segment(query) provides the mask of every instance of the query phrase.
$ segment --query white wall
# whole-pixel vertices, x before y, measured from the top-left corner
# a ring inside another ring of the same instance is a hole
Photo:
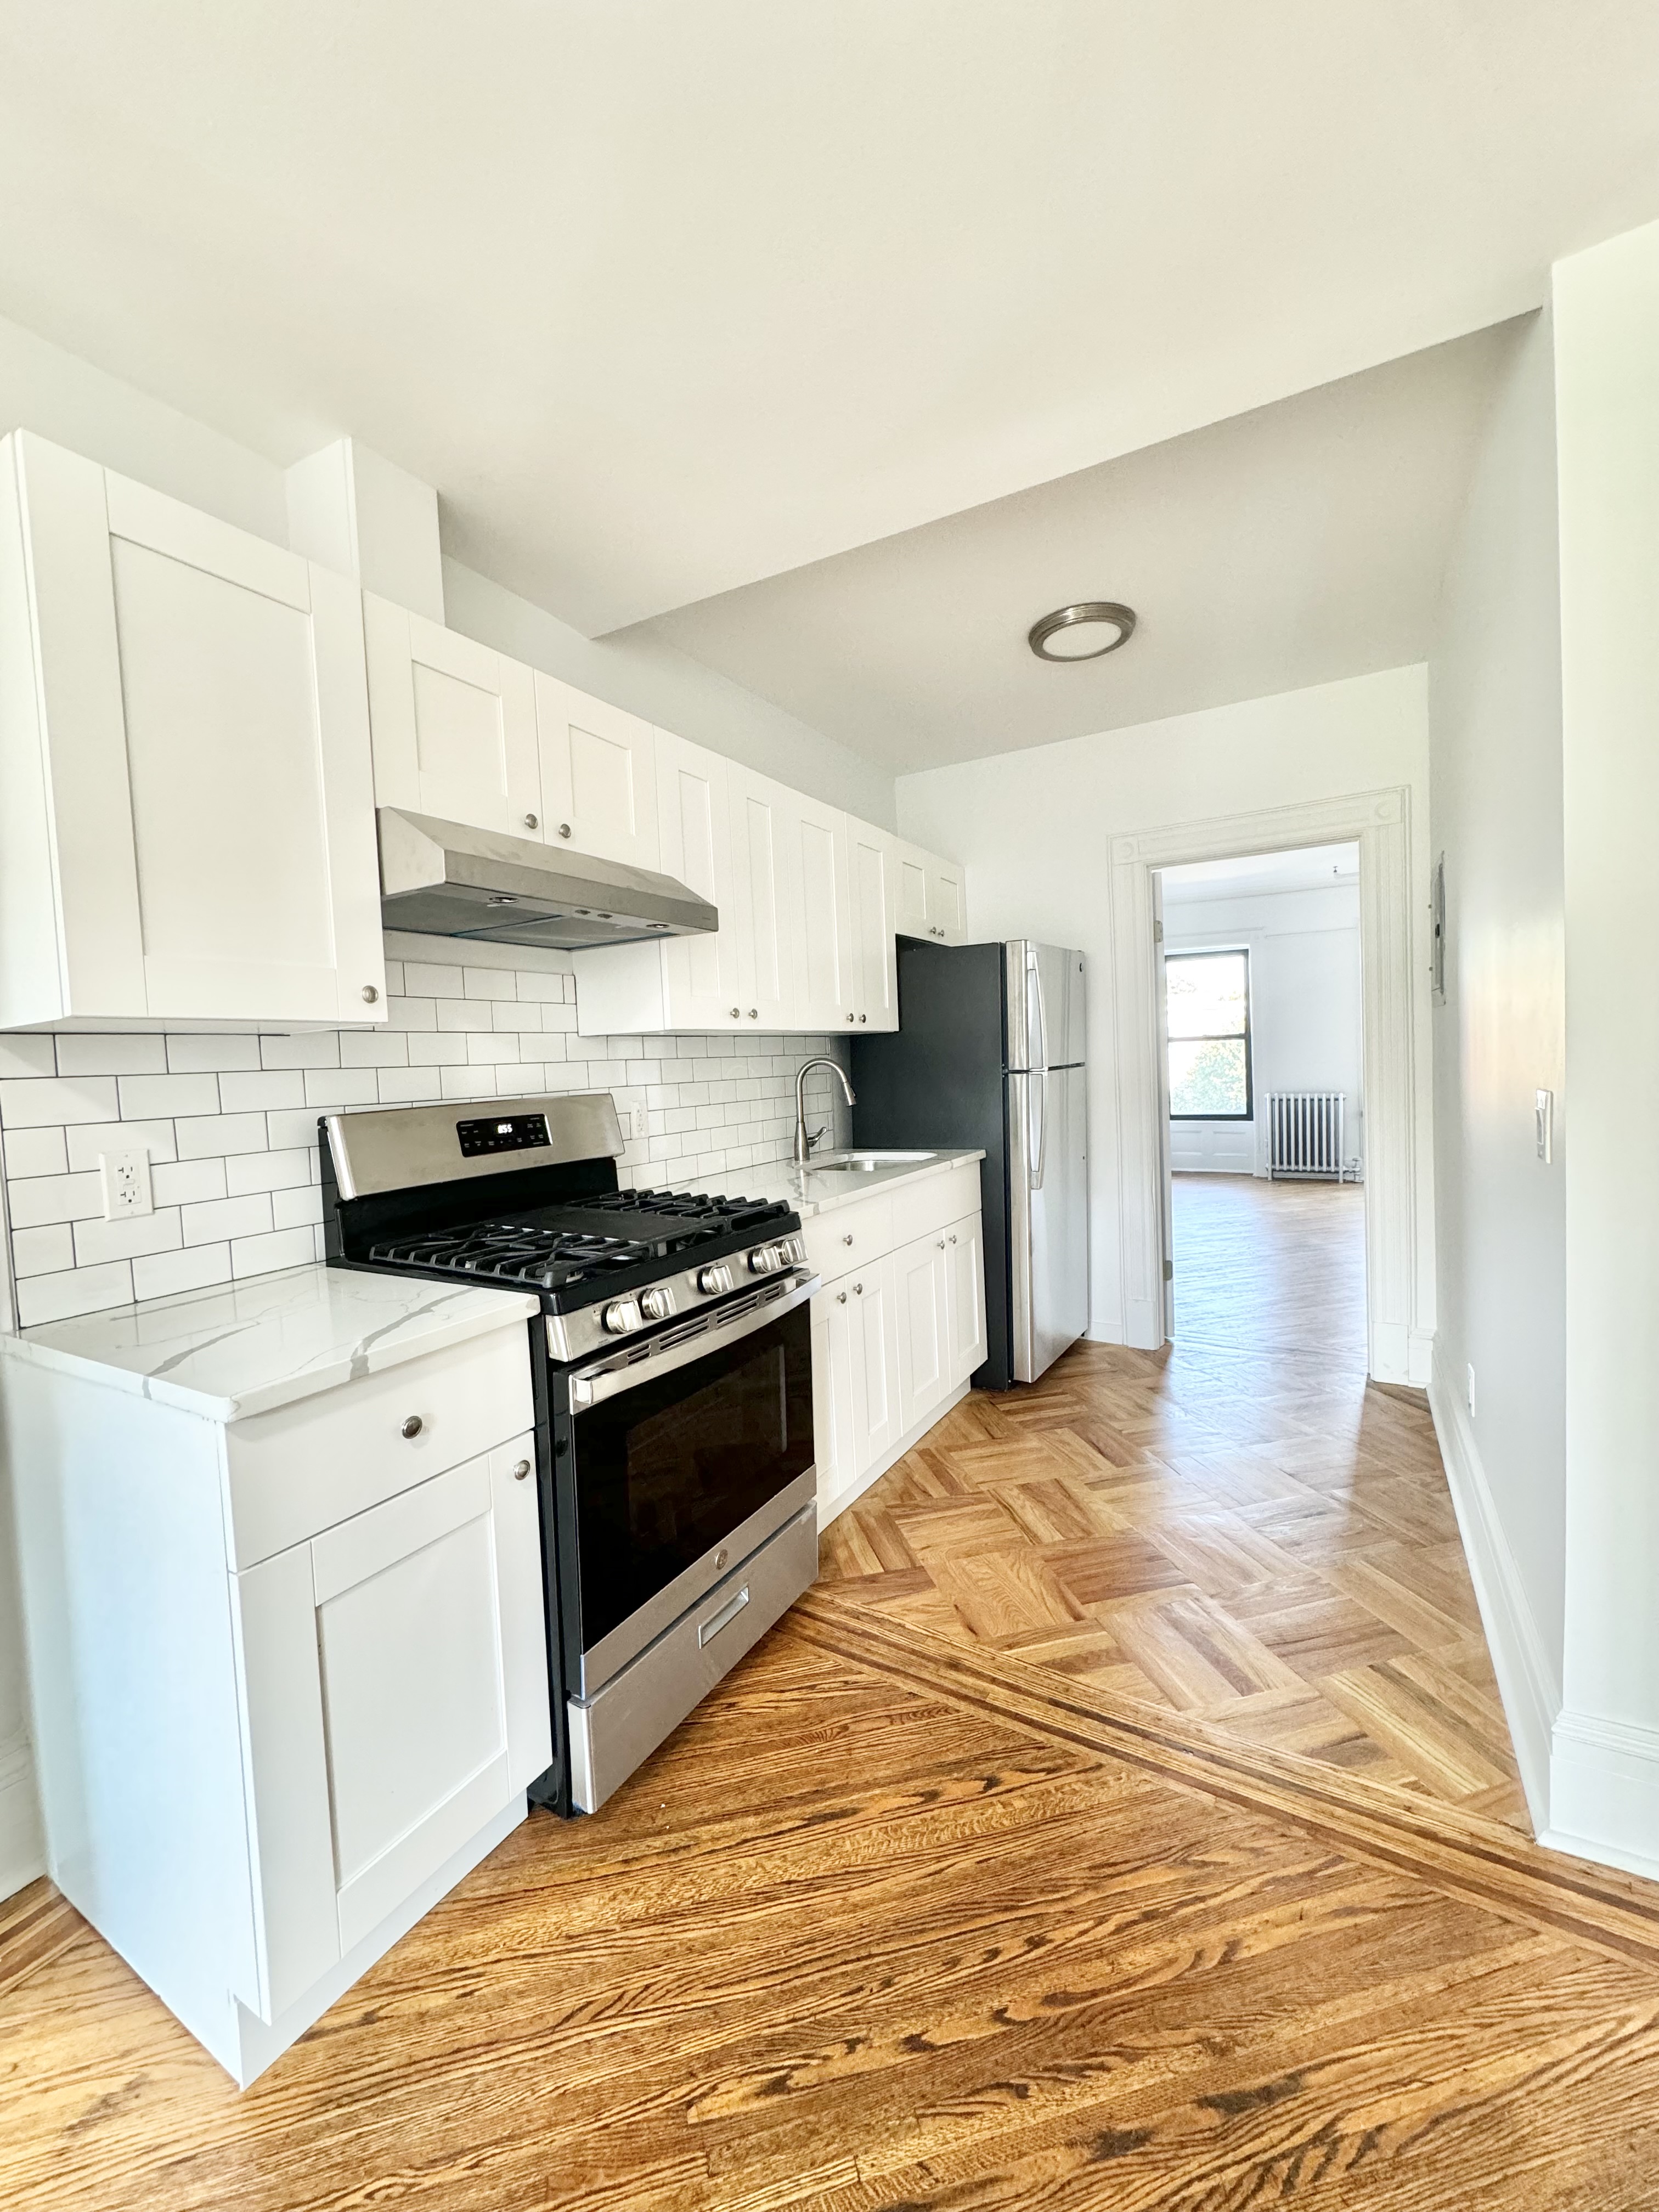
[[[1561,665],[1552,333],[1547,315],[1535,322],[1512,360],[1494,402],[1445,577],[1430,680],[1431,845],[1446,857],[1447,922],[1446,1001],[1434,1011],[1437,1310],[1434,1402],[1460,1505],[1474,1522],[1469,1547],[1481,1583],[1489,1633],[1536,1816],[1544,1813],[1550,1729],[1560,1701],[1564,1609],[1566,1113],[1563,883]],[[1540,1085],[1556,1093],[1553,1164],[1536,1158],[1534,1095]],[[1475,1372],[1475,1413],[1468,1414],[1467,1370]]]
[[[1644,1139],[1659,1088],[1659,988],[1654,981],[1659,909],[1654,831],[1659,822],[1659,225],[1652,225],[1557,264],[1553,291],[1560,555],[1566,989],[1565,1086],[1572,1103],[1572,1139],[1565,1158],[1565,1573],[1562,1718],[1556,1728],[1551,1784],[1553,1827],[1659,1875],[1659,1148]]]
[[[1113,994],[1111,837],[1396,787],[1408,793],[1413,908],[1426,899],[1428,764],[1425,670],[1413,666],[899,779],[897,796],[901,833],[966,862],[968,908],[977,939],[1024,935],[1080,946],[1088,959],[1092,1337],[1123,1341],[1126,1309],[1119,1235],[1127,1181],[1150,1173],[1149,1163],[1121,1158]],[[1417,1318],[1432,1327],[1432,1173],[1428,1136],[1429,1043],[1426,971],[1413,960],[1414,1092],[1422,1137],[1413,1206]]]
[[[1254,1115],[1249,1122],[1171,1121],[1171,1158],[1174,1169],[1267,1174],[1267,1097],[1273,1090],[1337,1090],[1346,1094],[1344,1159],[1364,1160],[1363,1058],[1359,896],[1357,881],[1286,891],[1200,897],[1165,878],[1164,895],[1165,951],[1244,945],[1249,950]]]

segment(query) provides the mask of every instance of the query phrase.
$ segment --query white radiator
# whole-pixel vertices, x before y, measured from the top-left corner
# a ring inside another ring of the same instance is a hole
[[[1270,1092],[1268,1099],[1269,1144],[1269,1174],[1273,1179],[1286,1177],[1343,1179],[1346,1094],[1329,1091]]]

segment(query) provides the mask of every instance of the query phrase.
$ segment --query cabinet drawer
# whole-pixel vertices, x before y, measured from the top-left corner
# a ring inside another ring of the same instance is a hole
[[[808,1262],[826,1282],[870,1258],[878,1258],[890,1249],[894,1243],[893,1197],[885,1193],[809,1218],[802,1228]]]
[[[227,1432],[232,1566],[243,1569],[533,1427],[528,1340],[521,1323],[232,1425]],[[405,1439],[402,1427],[412,1415],[421,1422],[416,1435]]]
[[[945,1174],[931,1176],[917,1182],[898,1184],[892,1194],[892,1243],[897,1246],[981,1211],[980,1163],[972,1160],[957,1166]]]

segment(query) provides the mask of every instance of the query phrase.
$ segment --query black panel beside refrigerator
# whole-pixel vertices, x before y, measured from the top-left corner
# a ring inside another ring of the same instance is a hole
[[[853,1041],[854,1143],[890,1148],[983,1147],[981,1167],[986,1276],[988,1358],[972,1377],[975,1388],[1000,1389],[1034,1377],[1087,1328],[1086,1164],[1084,1152],[1083,960],[1079,952],[1017,942],[949,946],[901,937],[897,942],[899,1031]]]

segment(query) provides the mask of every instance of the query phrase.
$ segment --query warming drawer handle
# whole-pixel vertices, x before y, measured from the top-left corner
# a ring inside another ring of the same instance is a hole
[[[738,1615],[750,1601],[750,1588],[744,1584],[710,1618],[698,1626],[698,1648],[703,1648]]]

